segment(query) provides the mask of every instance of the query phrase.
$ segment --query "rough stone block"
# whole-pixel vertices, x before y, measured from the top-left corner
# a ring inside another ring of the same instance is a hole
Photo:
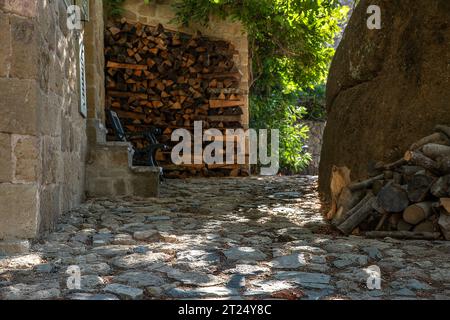
[[[40,217],[39,222],[39,229],[40,233],[44,233],[48,231],[53,229],[58,217],[61,212],[60,201],[60,185],[46,185],[40,192],[40,202],[39,211]]]
[[[90,178],[88,177],[87,189],[87,193],[89,197],[104,197],[115,196],[114,191],[112,183],[112,180],[109,178]]]
[[[30,239],[35,237],[37,233],[38,217],[38,202],[37,198],[38,188],[36,184],[12,184],[6,183],[4,184],[0,184],[0,240],[18,239]]]
[[[30,242],[27,240],[7,240],[3,241],[0,241],[0,256],[3,255],[11,255],[24,254],[29,253],[30,247]]]
[[[159,178],[160,168],[144,167],[132,167],[133,176],[131,180],[132,195],[140,197],[155,197],[159,196]]]
[[[42,184],[52,184],[57,182],[58,177],[58,173],[62,173],[62,167],[61,158],[62,154],[58,144],[60,144],[59,139],[61,138],[55,138],[46,136],[41,138],[41,152]]]
[[[38,96],[38,87],[36,82],[32,80],[6,79],[0,79],[0,89],[1,95],[0,104],[0,108],[2,115],[0,118],[0,131],[5,132],[21,134],[27,134],[32,135],[36,133],[37,124],[36,117],[36,110],[39,103]]]
[[[11,182],[12,178],[12,171],[13,173],[11,154],[12,154],[11,147],[11,136],[8,134],[0,133],[0,182]]]
[[[15,14],[27,17],[35,17],[37,12],[37,5],[39,1],[33,0],[0,0],[0,7],[3,11],[15,13]]]
[[[119,195],[128,195],[130,194],[128,190],[126,181],[123,179],[118,179],[113,181],[114,194]]]
[[[11,34],[8,15],[0,13],[0,30],[2,30],[0,33],[0,43],[2,44],[0,47],[0,77],[4,77],[8,75],[9,71],[10,62],[11,56]]]
[[[37,138],[32,136],[21,136],[13,135],[12,137],[14,150],[13,150],[15,161],[15,181],[28,182],[33,182],[37,180],[38,172],[38,167],[39,147]]]
[[[11,46],[12,48],[10,76],[25,79],[36,79],[38,75],[38,65],[39,49],[37,39],[37,32],[34,21],[28,19],[16,16],[11,16]]]

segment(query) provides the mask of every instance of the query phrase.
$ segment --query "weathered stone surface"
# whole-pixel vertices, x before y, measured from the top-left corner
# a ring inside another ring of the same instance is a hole
[[[159,233],[158,232],[157,230],[146,230],[144,231],[138,231],[134,232],[133,237],[135,239],[139,241],[142,241],[147,240],[153,237],[157,237]]]
[[[29,252],[30,248],[30,242],[27,240],[0,240],[0,256],[3,255],[7,255],[24,254]]]
[[[75,293],[67,296],[68,301],[69,300],[73,300],[94,301],[105,301],[118,300],[120,299],[116,296],[112,294],[100,294],[80,293]]]
[[[30,285],[20,283],[15,285],[10,286],[0,289],[0,297],[5,300],[49,300],[59,298],[61,295],[58,284],[56,283],[46,283],[42,284]]]
[[[134,300],[141,299],[143,296],[143,290],[141,289],[131,287],[123,285],[117,284],[110,284],[105,287],[104,291],[110,293],[114,294],[125,300]]]
[[[37,232],[38,224],[37,195],[37,186],[33,184],[26,185],[0,184],[0,239],[17,238],[34,238]]]
[[[186,299],[187,298],[203,298],[208,297],[212,298],[217,297],[231,297],[239,295],[238,291],[234,289],[230,289],[225,287],[205,287],[203,288],[186,289],[180,288],[175,288],[171,289],[166,293],[169,297]]]
[[[36,105],[38,102],[38,87],[36,82],[32,80],[25,80],[0,78],[0,92],[2,92],[2,98],[0,101],[0,108],[2,111],[2,117],[0,117],[0,131],[19,134],[33,134],[37,132],[36,109]]]
[[[145,268],[150,266],[158,262],[167,261],[171,257],[164,253],[148,252],[144,254],[133,254],[122,257],[115,258],[112,262],[113,265],[119,268],[126,269]]]
[[[251,261],[258,261],[263,260],[267,257],[264,253],[257,249],[250,247],[234,247],[224,252],[225,256],[230,260]]]
[[[0,43],[4,44],[0,47],[0,77],[5,77],[9,74],[11,55],[11,36],[9,16],[0,12],[0,27],[3,31],[0,35]]]
[[[413,142],[431,133],[436,124],[448,124],[450,120],[447,103],[450,99],[450,91],[447,90],[450,73],[445,57],[450,50],[448,18],[450,14],[450,3],[445,0],[434,1],[432,6],[423,1],[419,3],[414,0],[380,0],[374,1],[364,0],[359,3],[352,16],[331,67],[327,87],[327,125],[325,130],[320,167],[320,190],[328,194],[332,165],[347,166],[352,172],[353,180],[366,177],[370,162],[384,161],[388,162],[398,160]],[[380,6],[382,14],[382,30],[367,29],[367,7],[372,4]],[[423,116],[425,107],[427,116]]]
[[[0,133],[0,183],[5,182],[11,182],[13,173],[12,159],[11,137],[9,134]]]
[[[37,11],[37,2],[33,0],[23,0],[19,1],[15,0],[4,0],[0,1],[0,9],[1,9],[7,12],[15,13],[15,14],[27,17],[33,17],[36,15]]]
[[[191,285],[203,287],[214,286],[220,284],[225,281],[219,277],[209,274],[197,272],[183,272],[179,270],[174,269],[167,273],[168,277],[172,278],[181,282],[186,285]]]
[[[296,269],[302,267],[304,267],[307,263],[304,254],[291,254],[293,255],[279,257],[275,259],[271,262],[271,266],[274,268],[279,269]]]
[[[90,290],[98,288],[105,284],[105,282],[101,277],[94,275],[87,275],[81,277],[81,289],[84,290]]]
[[[38,50],[38,31],[36,30],[36,26],[33,20],[16,16],[11,16],[10,20],[11,22],[11,42],[12,46],[11,65],[10,75],[15,78],[26,79],[37,79],[38,75],[38,59],[39,55]]]
[[[153,273],[136,271],[135,272],[131,271],[132,272],[125,272],[113,278],[115,282],[123,283],[130,286],[135,287],[139,287],[139,288],[143,287],[154,286],[161,286],[167,282],[161,277]]]
[[[306,287],[313,288],[319,288],[317,289],[327,288],[330,282],[331,278],[329,275],[318,273],[297,272],[293,271],[282,271],[275,274],[275,279],[286,280],[299,284]]]
[[[168,181],[163,185],[162,198],[93,199],[65,216],[61,216],[55,232],[32,245],[31,254],[0,258],[0,273],[14,276],[3,279],[0,274],[0,300],[6,294],[9,298],[76,299],[97,300],[120,299],[182,299],[212,298],[223,299],[265,299],[285,297],[295,293],[307,300],[328,299],[431,299],[446,297],[450,291],[450,245],[448,241],[405,241],[389,239],[378,240],[359,237],[341,237],[328,233],[326,228],[317,229],[313,235],[302,231],[324,223],[316,191],[316,178],[294,177],[257,178]],[[165,230],[166,237],[143,239],[136,245],[131,244],[94,246],[91,239],[95,234],[108,239],[129,242],[134,231]],[[68,276],[65,272],[70,265],[80,265],[82,280],[82,292],[67,290],[64,281]],[[368,265],[380,266],[383,291],[367,289]],[[289,199],[277,199],[277,206],[266,195],[295,189],[304,194],[305,200],[293,202]],[[218,203],[217,209],[196,211],[212,198]],[[145,216],[168,216],[170,220],[143,222]],[[297,239],[293,241],[279,241],[280,234],[288,236],[291,232]],[[239,205],[230,206],[238,193]],[[247,247],[248,239],[256,240],[252,247]],[[185,228],[196,221],[194,230]],[[256,239],[271,239],[258,244]],[[108,285],[113,285],[107,292],[103,289]],[[169,236],[173,236],[178,240],[174,243]]]
[[[38,142],[36,138],[31,136],[17,136],[13,135],[13,143],[14,147],[13,151],[15,159],[15,177],[16,181],[33,182],[37,180],[38,170],[38,159],[39,153]]]
[[[296,285],[287,281],[275,280],[256,280],[258,281],[253,281],[249,284],[253,287],[247,290],[243,293],[248,296],[255,295],[265,295],[284,290],[295,289]]]

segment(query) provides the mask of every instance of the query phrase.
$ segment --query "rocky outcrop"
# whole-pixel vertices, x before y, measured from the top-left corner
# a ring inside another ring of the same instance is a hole
[[[352,170],[352,179],[363,178],[375,161],[390,161],[398,159],[411,143],[430,132],[436,124],[450,124],[450,2],[446,0],[419,1],[415,0],[362,0],[355,10],[332,64],[327,87],[327,98],[328,120],[324,135],[320,169],[320,188],[325,194],[329,194],[329,182],[332,165],[346,166]],[[378,5],[381,9],[382,30],[368,30],[367,25],[367,9],[369,5]]]

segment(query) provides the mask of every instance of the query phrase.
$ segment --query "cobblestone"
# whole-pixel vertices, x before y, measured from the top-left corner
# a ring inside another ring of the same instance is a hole
[[[316,177],[296,176],[292,177],[256,177],[233,179],[210,179],[170,180],[163,184],[161,198],[91,199],[76,210],[62,216],[54,233],[32,244],[30,253],[9,257],[0,257],[0,299],[64,299],[85,300],[209,298],[254,299],[279,298],[283,292],[292,290],[302,299],[450,299],[450,241],[400,241],[391,239],[375,240],[355,236],[344,237],[333,231],[323,218]],[[79,265],[81,272],[81,287],[74,292],[66,287],[68,266]],[[381,267],[382,290],[367,289],[368,267],[373,265]]]

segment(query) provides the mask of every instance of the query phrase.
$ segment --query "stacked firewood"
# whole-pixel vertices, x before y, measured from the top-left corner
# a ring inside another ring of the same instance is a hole
[[[203,129],[214,128],[221,130],[242,128],[241,120],[243,113],[244,97],[247,93],[240,90],[241,74],[234,63],[234,57],[237,53],[234,47],[228,42],[208,39],[199,33],[192,35],[167,30],[161,25],[154,27],[138,23],[133,24],[123,20],[109,23],[105,32],[106,79],[107,95],[107,107],[117,112],[127,132],[145,131],[151,126],[162,129],[163,134],[158,140],[172,147],[177,143],[170,140],[173,130],[181,128],[193,131],[195,121],[202,121]],[[157,160],[166,170],[168,176],[181,177],[196,175],[237,175],[245,172],[237,165],[220,166],[194,165],[174,166],[170,159],[171,150],[157,154]],[[133,142],[137,148],[145,147],[145,141],[137,139]]]
[[[366,236],[375,238],[383,237],[419,239],[443,239],[450,240],[450,127],[440,125],[435,127],[435,133],[418,141],[411,146],[402,159],[390,164],[378,163],[371,178],[364,181],[350,183],[341,189],[336,199],[334,218],[332,222],[343,234],[357,234],[365,232]]]

